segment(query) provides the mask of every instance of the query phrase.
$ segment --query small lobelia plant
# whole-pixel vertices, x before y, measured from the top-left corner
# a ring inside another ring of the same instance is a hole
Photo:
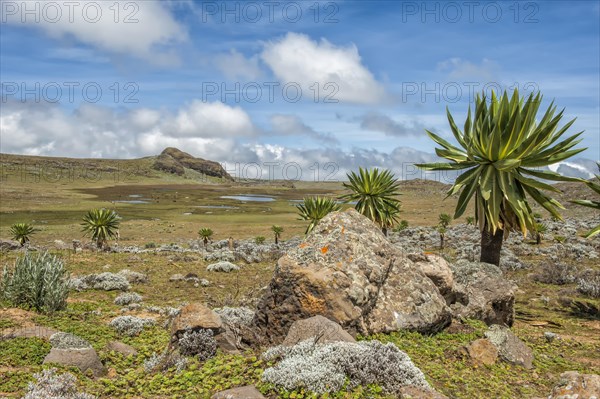
[[[213,235],[214,233],[212,229],[208,228],[201,228],[198,232],[199,235],[202,239],[203,243],[205,247],[207,246],[209,241]]]
[[[437,230],[440,235],[440,248],[442,249],[444,248],[445,240],[445,235],[447,231],[447,229],[452,220],[451,216],[445,213],[441,213],[443,214],[440,214],[438,219],[439,219],[438,223]]]
[[[302,202],[296,206],[301,220],[311,221],[310,222],[305,232],[306,235],[311,232],[321,219],[331,212],[338,211],[342,208],[340,206],[334,199],[323,197],[316,197],[305,197]]]
[[[266,239],[264,236],[256,236],[254,240],[257,245],[261,245],[265,243]]]
[[[45,252],[36,256],[29,253],[17,258],[14,269],[10,270],[5,266],[1,281],[1,297],[16,306],[34,309],[39,312],[52,312],[64,309],[69,292],[69,275],[62,261],[58,258]]]
[[[16,223],[11,226],[10,231],[12,235],[12,239],[18,241],[21,246],[23,246],[29,242],[31,235],[40,230],[35,228],[31,225],[27,223]]]
[[[119,226],[121,218],[119,216],[115,211],[110,210],[104,209],[93,209],[87,212],[83,218],[82,229],[84,236],[91,234],[92,240],[96,242],[97,248],[103,248],[109,239],[119,237]]]
[[[273,225],[271,228],[272,232],[273,230],[275,243],[277,245],[279,242],[280,237],[284,230],[283,227],[277,225]]]

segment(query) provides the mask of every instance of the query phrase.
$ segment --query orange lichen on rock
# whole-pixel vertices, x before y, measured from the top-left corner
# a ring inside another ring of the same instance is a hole
[[[321,250],[322,254],[326,254],[328,251],[328,246],[325,246],[321,248]]]
[[[322,314],[326,311],[325,300],[321,298],[316,297],[310,293],[304,293],[300,298],[301,305],[308,313],[313,314]]]

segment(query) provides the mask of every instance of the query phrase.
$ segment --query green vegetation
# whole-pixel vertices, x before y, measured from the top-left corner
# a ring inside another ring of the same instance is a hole
[[[465,219],[467,225],[474,225],[475,223],[475,218],[472,216],[467,216]]]
[[[400,211],[400,203],[396,196],[400,195],[398,181],[389,170],[380,171],[377,167],[370,170],[359,168],[359,173],[352,172],[348,174],[349,183],[344,183],[343,186],[351,192],[339,198],[347,202],[356,201],[355,209],[360,213],[379,225],[383,232],[387,235],[387,230],[395,225],[398,221],[398,215]]]
[[[408,221],[403,219],[404,220],[400,220],[400,222],[394,227],[393,231],[398,232],[402,231],[408,228],[409,227],[409,223]]]
[[[279,240],[284,230],[283,227],[277,225],[273,225],[271,228],[274,234],[274,239],[276,246],[279,242]]]
[[[574,122],[574,119],[558,129],[564,110],[555,115],[556,107],[552,103],[538,122],[536,116],[542,100],[541,94],[531,95],[526,99],[520,97],[518,91],[514,90],[511,99],[506,91],[499,99],[493,91],[489,105],[485,95],[477,95],[474,118],[472,118],[470,106],[463,132],[458,128],[448,109],[447,116],[452,132],[460,147],[456,147],[432,132],[426,132],[441,148],[436,148],[437,155],[452,161],[448,163],[421,164],[417,166],[429,170],[466,170],[457,179],[447,195],[460,194],[456,208],[454,218],[461,217],[470,201],[475,196],[475,217],[482,235],[481,261],[498,265],[504,236],[514,229],[520,230],[525,234],[530,230],[536,230],[532,210],[527,199],[527,195],[557,218],[561,218],[558,209],[564,209],[560,203],[541,191],[560,192],[557,188],[534,178],[556,181],[566,181],[581,182],[581,179],[565,177],[555,172],[538,170],[538,168],[558,163],[586,149],[571,149],[579,143],[581,132],[559,142],[559,140]]]
[[[46,252],[36,255],[29,252],[23,256],[16,259],[14,269],[10,270],[5,265],[0,284],[2,298],[14,306],[34,309],[39,312],[53,312],[66,308],[66,300],[69,294],[68,279],[68,273],[60,259]]]
[[[545,233],[548,231],[547,225],[543,223],[537,222],[535,224],[535,230],[536,245],[540,245],[542,241],[543,235]]]
[[[261,245],[265,243],[266,239],[266,237],[262,236],[257,236],[254,238],[254,242],[258,245]]]
[[[212,229],[208,228],[201,228],[198,232],[198,233],[202,239],[205,247],[208,245],[209,240],[210,240],[214,233]]]
[[[440,249],[444,249],[445,241],[445,235],[447,231],[447,229],[450,224],[452,220],[452,218],[449,214],[443,213],[439,215],[438,220],[437,230],[440,235]]]
[[[86,235],[91,234],[92,240],[96,242],[97,248],[104,248],[109,238],[119,238],[119,231],[120,217],[115,211],[110,210],[104,209],[93,209],[87,212],[83,218],[82,229]]]
[[[334,199],[323,197],[305,197],[302,203],[297,205],[298,213],[301,220],[306,220],[310,222],[304,234],[310,233],[322,218],[326,216],[329,212],[337,211],[341,209],[340,205]]]
[[[38,230],[28,223],[16,223],[11,226],[10,231],[12,235],[12,239],[18,241],[22,247],[23,246],[30,241],[30,237]]]
[[[575,200],[570,202],[594,209],[600,210],[600,200]],[[600,195],[600,184],[593,181],[590,181],[585,183],[595,192]],[[585,235],[589,238],[594,236],[600,233],[600,225],[598,225]],[[596,175],[596,180],[600,181],[600,175]],[[600,172],[600,163],[598,163],[598,168]]]

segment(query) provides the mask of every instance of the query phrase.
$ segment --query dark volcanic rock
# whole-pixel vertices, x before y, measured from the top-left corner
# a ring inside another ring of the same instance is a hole
[[[229,180],[234,180],[218,162],[197,158],[176,148],[170,147],[164,150],[157,158],[153,166],[154,169],[176,174],[182,176],[185,172],[185,168],[191,169],[209,176],[223,178]]]

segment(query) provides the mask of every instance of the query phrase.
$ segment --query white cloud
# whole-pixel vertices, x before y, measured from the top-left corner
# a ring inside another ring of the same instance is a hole
[[[227,156],[235,148],[235,138],[254,134],[257,130],[246,113],[240,107],[233,108],[221,103],[203,103],[195,101],[174,114],[147,108],[121,112],[108,108],[88,103],[71,112],[67,112],[55,104],[43,104],[12,102],[5,103],[0,113],[0,134],[1,152],[41,155],[87,157],[103,157],[124,158],[136,156],[156,154],[167,146],[175,146],[184,149],[193,149],[199,154],[209,157]]]
[[[3,4],[4,18],[7,23],[40,28],[49,36],[57,39],[72,38],[81,43],[115,54],[132,55],[159,64],[171,64],[177,60],[176,54],[167,47],[175,43],[187,40],[187,34],[183,27],[176,21],[163,2],[157,1],[133,1],[129,0],[109,1],[94,1],[84,0],[75,2],[47,2],[43,1],[15,2],[11,4]],[[30,14],[25,14],[25,9],[34,11]]]
[[[323,39],[319,42],[313,41],[307,35],[292,33],[288,33],[285,37],[267,43],[261,55],[262,60],[268,65],[278,79],[284,84],[291,82],[299,84],[305,94],[313,99],[314,93],[314,83],[318,84],[321,99],[328,94],[332,94],[333,99],[345,102],[360,103],[377,103],[383,101],[386,96],[383,88],[368,69],[363,65],[357,47],[353,44],[346,47],[338,47]],[[328,83],[334,84],[326,87]],[[334,93],[336,87],[338,91]]]
[[[207,103],[195,100],[185,108],[180,110],[175,117],[166,122],[166,124],[173,135],[180,136],[219,137],[224,136],[229,137],[250,136],[255,134],[255,129],[248,114],[244,110],[239,107],[232,107],[220,102]]]
[[[495,61],[485,58],[478,64],[456,57],[454,57],[438,63],[437,67],[439,71],[446,72],[451,79],[464,79],[472,81],[481,81],[492,82],[497,76],[499,66]]]
[[[259,78],[262,74],[261,67],[260,69],[258,54],[248,58],[234,49],[233,49],[228,53],[222,53],[215,56],[214,63],[219,70],[229,79],[246,79],[251,81]]]

